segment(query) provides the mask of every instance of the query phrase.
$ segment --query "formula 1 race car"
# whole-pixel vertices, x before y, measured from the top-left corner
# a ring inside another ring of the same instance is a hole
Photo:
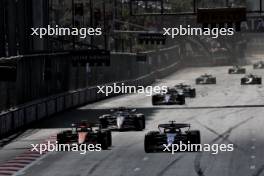
[[[246,73],[246,69],[236,65],[237,66],[233,66],[233,68],[229,68],[228,70],[228,74],[245,74]]]
[[[144,144],[145,152],[147,153],[160,152],[164,152],[165,145],[171,147],[175,144],[181,144],[179,143],[188,144],[200,144],[201,140],[200,131],[196,130],[190,130],[190,124],[180,123],[176,123],[173,121],[169,122],[171,123],[166,124],[162,124],[158,125],[159,131],[152,131],[148,132],[145,136]],[[182,129],[186,129],[183,132]]]
[[[248,75],[244,76],[246,77],[241,78],[241,85],[251,85],[258,84],[262,84],[262,78],[258,76],[250,74]]]
[[[79,123],[72,124],[72,129],[70,130],[63,131],[57,134],[57,138],[58,144],[74,144],[72,143],[79,144],[101,144],[101,148],[104,150],[108,149],[108,147],[112,146],[112,138],[111,131],[109,130],[102,130],[100,126],[93,126],[86,121],[82,121]]]
[[[189,97],[192,98],[196,97],[196,90],[195,88],[191,88],[191,87],[190,85],[186,85],[181,83],[174,86],[179,92],[182,92],[185,97]]]
[[[196,84],[216,84],[216,77],[211,76],[213,75],[203,74],[205,75],[202,75],[196,79]]]
[[[264,69],[264,61],[260,61],[258,62],[253,64],[253,69]]]
[[[178,91],[176,88],[168,88],[166,93],[162,93],[156,94],[152,96],[152,105],[172,105],[176,104],[183,105],[185,104],[185,97],[183,93]]]
[[[136,109],[132,109],[123,107],[120,107],[118,108],[110,110],[114,113],[110,114],[106,114],[99,117],[100,124],[102,125],[102,128],[107,128],[113,130],[127,130],[134,129],[139,131],[145,129],[145,115],[141,113],[136,112]]]

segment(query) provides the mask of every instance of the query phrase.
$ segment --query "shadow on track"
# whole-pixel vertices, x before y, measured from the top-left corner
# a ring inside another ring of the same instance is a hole
[[[72,123],[74,123],[78,122],[82,120],[86,120],[91,123],[98,123],[98,117],[104,114],[111,114],[110,109],[113,109],[111,108],[108,108],[104,109],[75,109],[61,113],[51,117],[44,119],[38,121],[31,125],[30,126],[29,128],[41,129],[46,128],[44,129],[57,128],[68,128],[70,127]],[[231,108],[229,109],[236,108],[264,108],[264,105],[229,105],[225,106],[199,106],[195,107],[181,106],[183,107],[175,106],[166,106],[144,107],[134,107],[132,108],[136,108],[139,113],[144,113],[147,121],[152,119],[153,115],[154,114],[159,110],[167,110],[171,109],[178,110],[187,110],[214,109],[226,109]]]

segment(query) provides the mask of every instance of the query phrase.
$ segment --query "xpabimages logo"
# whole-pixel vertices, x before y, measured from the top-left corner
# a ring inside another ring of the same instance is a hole
[[[168,87],[166,86],[145,86],[147,87],[141,86],[128,86],[123,83],[121,85],[117,85],[117,83],[114,83],[114,84],[110,86],[111,85],[103,86],[97,86],[98,90],[97,93],[106,94],[104,95],[108,96],[112,94],[129,94],[133,93],[146,94],[146,96],[152,96],[153,94],[162,93],[166,93]]]
[[[57,140],[55,144],[48,141],[48,143],[46,144],[31,144],[32,148],[31,151],[34,151],[39,153],[42,154],[47,151],[48,152],[80,152],[80,154],[86,154],[88,150],[89,151],[95,151],[97,152],[102,150],[101,145],[102,144],[79,144],[75,143],[71,144],[58,144]]]
[[[187,144],[180,141],[179,144],[163,144],[163,148],[164,146],[163,152],[169,152],[173,154],[174,154],[177,152],[210,152],[215,155],[216,154],[217,154],[220,152],[229,152],[234,151],[234,144],[191,144],[188,140],[188,143]]]
[[[84,38],[85,38],[88,36],[98,35],[102,35],[102,29],[100,28],[72,28],[60,27],[57,25],[55,25],[55,28],[49,25],[45,28],[41,27],[42,28],[31,28],[32,31],[31,35],[34,36],[39,36],[39,38],[43,38],[43,36],[78,36],[83,39]]]
[[[163,35],[171,36],[171,38],[175,38],[175,36],[186,36],[184,35],[193,36],[198,36],[196,35],[203,36],[210,36],[213,38],[217,38],[220,36],[230,36],[234,35],[234,28],[206,28],[190,27],[190,25],[187,25],[187,27],[183,27],[181,24],[178,28],[163,28],[164,32]]]

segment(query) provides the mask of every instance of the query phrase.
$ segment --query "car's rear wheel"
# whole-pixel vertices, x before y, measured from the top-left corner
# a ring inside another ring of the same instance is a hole
[[[108,138],[106,133],[102,133],[100,134],[99,135],[99,142],[101,145],[102,150],[107,150],[108,149],[109,141],[108,143]]]
[[[200,79],[196,79],[196,84],[200,84],[201,79],[200,81]]]
[[[185,97],[184,96],[180,96],[178,99],[179,103],[179,105],[184,105],[185,103]]]
[[[201,138],[200,131],[196,130],[192,131],[191,130],[188,134],[188,141],[192,144],[201,144]],[[199,147],[197,151],[201,150],[200,149]]]
[[[141,117],[137,117],[136,122],[136,129],[139,131],[141,131],[145,129],[145,117],[143,116],[139,116]]]
[[[153,148],[152,147],[153,143],[152,145],[153,141],[152,136],[148,134],[146,136],[145,134],[144,144],[144,148],[146,153],[150,153],[154,152]]]
[[[159,133],[158,131],[152,131],[148,132],[145,136],[144,143],[144,148],[146,153],[151,153],[155,152],[155,142],[154,140],[156,135],[160,134]]]
[[[142,122],[142,129],[145,129],[145,116],[143,115],[141,116]]]
[[[244,79],[243,77],[241,80],[241,85],[244,85],[246,81],[245,77]]]
[[[64,144],[65,142],[65,137],[63,133],[59,133],[58,135],[57,133],[57,140],[58,144]]]
[[[68,142],[67,140],[67,136],[72,136],[72,131],[70,130],[66,130],[68,131],[64,131],[57,134],[57,138],[58,144],[64,144]]]
[[[108,147],[111,147],[112,145],[112,135],[110,130],[107,130],[106,133],[107,135]]]
[[[102,128],[107,128],[108,127],[107,123],[108,124],[107,122],[107,118],[100,118],[99,121],[101,125]]]
[[[196,96],[196,90],[194,89],[191,90],[191,96],[190,94],[191,98],[195,98]]]
[[[152,96],[152,105],[158,105],[156,96]]]
[[[215,84],[216,84],[216,78],[213,78],[212,83]]]
[[[257,81],[258,84],[262,84],[262,82],[261,78],[258,78]]]

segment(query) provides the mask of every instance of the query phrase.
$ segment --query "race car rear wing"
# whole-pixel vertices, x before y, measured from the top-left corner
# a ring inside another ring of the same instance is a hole
[[[158,125],[158,128],[173,129],[188,128],[192,127],[191,126],[190,124],[180,123],[173,123],[169,124],[162,124]]]

